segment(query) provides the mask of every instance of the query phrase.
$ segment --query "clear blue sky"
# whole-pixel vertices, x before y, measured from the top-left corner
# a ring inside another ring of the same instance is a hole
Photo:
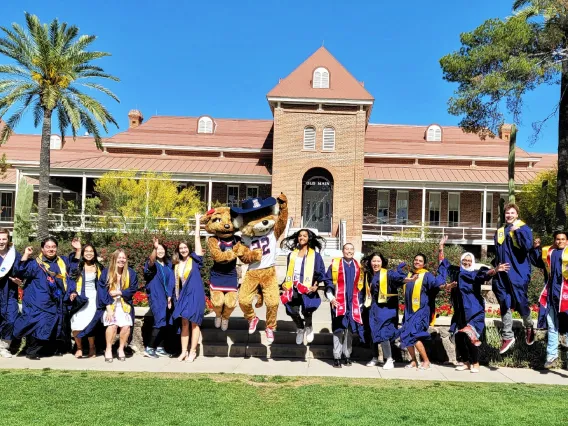
[[[99,61],[105,70],[119,77],[122,82],[107,84],[121,99],[120,105],[109,99],[106,103],[124,131],[127,126],[127,112],[133,108],[141,109],[146,119],[153,115],[197,116],[205,114],[221,118],[272,118],[265,96],[271,88],[325,42],[325,46],[357,79],[365,82],[365,86],[376,99],[371,121],[375,123],[456,125],[460,118],[447,114],[447,99],[453,94],[454,86],[444,81],[438,60],[444,55],[459,48],[459,33],[473,29],[487,18],[509,16],[512,0],[449,0],[400,2],[328,0],[324,1],[302,0],[180,1],[166,0],[110,1],[92,0],[88,2],[7,0],[0,7],[0,25],[7,26],[14,22],[24,23],[24,11],[37,14],[43,22],[55,18],[78,25],[82,33],[99,36],[94,48],[112,53],[112,57]],[[519,134],[519,146],[531,151],[555,152],[557,147],[557,119],[551,120],[536,145],[529,146],[531,123],[549,115],[558,99],[558,86],[542,87],[526,98],[522,125]],[[35,133],[31,115],[16,129],[20,133]]]

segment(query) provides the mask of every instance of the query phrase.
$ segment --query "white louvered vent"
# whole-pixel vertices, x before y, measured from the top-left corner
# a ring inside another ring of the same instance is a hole
[[[304,137],[303,146],[305,150],[315,150],[316,144],[316,131],[314,127],[309,126],[304,129]]]
[[[320,67],[314,71],[313,78],[313,88],[329,88],[329,72],[326,68]]]
[[[441,142],[442,140],[442,131],[440,126],[436,125],[432,125],[428,127],[426,136],[426,140],[430,142]]]
[[[202,117],[199,119],[198,126],[198,133],[209,133],[209,134],[213,133],[213,122],[211,118],[207,117]]]
[[[323,150],[326,151],[331,151],[335,150],[335,132],[334,128],[330,127],[326,127],[323,131]]]

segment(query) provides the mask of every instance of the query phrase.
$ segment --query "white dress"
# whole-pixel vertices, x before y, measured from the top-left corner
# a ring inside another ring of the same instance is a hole
[[[85,295],[88,299],[87,303],[71,317],[70,323],[72,331],[82,331],[90,324],[96,312],[97,307],[96,302],[97,291],[96,290],[96,272],[86,272],[84,285],[85,287]]]
[[[114,297],[114,317],[109,322],[106,317],[107,316],[106,309],[103,313],[102,321],[105,327],[111,325],[115,325],[119,327],[131,326],[133,325],[132,320],[130,314],[124,311],[122,305],[120,296]]]

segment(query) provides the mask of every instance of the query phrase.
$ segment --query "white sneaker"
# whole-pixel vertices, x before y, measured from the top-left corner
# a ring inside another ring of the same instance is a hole
[[[221,323],[222,319],[221,317],[216,317],[215,320],[214,324],[215,328],[219,328],[221,327]]]
[[[229,323],[229,320],[227,319],[222,319],[221,322],[221,330],[223,331],[227,331]]]
[[[477,368],[472,367],[470,370],[470,373],[478,373],[481,371]]]
[[[296,343],[298,345],[302,345],[304,342],[304,338],[305,330],[303,329],[299,329],[297,330]]]
[[[306,339],[307,343],[312,343],[314,339],[314,334],[313,327],[306,327],[305,331],[306,335]]]
[[[544,365],[545,370],[546,369],[549,369],[553,367],[555,364],[557,360],[557,357],[551,360],[547,360]]]
[[[384,369],[382,370],[387,370],[394,369],[394,361],[392,358],[388,358],[384,364],[382,368]]]
[[[11,353],[6,349],[2,349],[1,351],[0,349],[0,356],[4,358],[11,358],[13,357]]]
[[[378,358],[374,357],[365,365],[369,367],[373,367],[377,366],[378,362]]]

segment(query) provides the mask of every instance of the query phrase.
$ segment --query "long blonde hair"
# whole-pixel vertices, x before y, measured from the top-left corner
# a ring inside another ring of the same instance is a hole
[[[121,249],[116,249],[113,253],[111,257],[108,269],[107,276],[107,280],[106,284],[109,291],[114,290],[121,290],[120,286],[118,282],[118,270],[117,261],[118,257],[122,252],[127,258],[125,251]],[[124,267],[122,275],[122,281],[126,280],[129,274],[128,269],[128,260]]]

